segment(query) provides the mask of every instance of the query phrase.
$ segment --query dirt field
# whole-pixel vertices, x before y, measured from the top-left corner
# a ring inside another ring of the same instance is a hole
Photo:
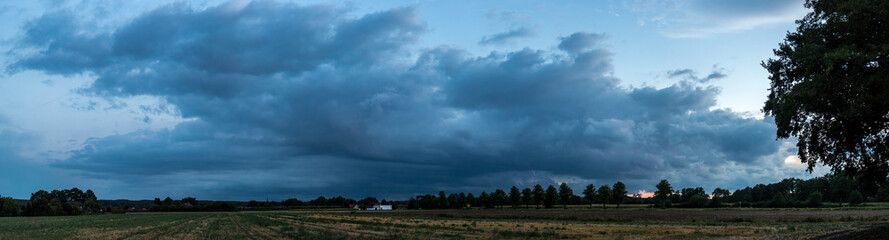
[[[698,239],[707,238],[730,239],[866,239],[889,234],[889,210],[652,210],[648,209],[594,210],[571,209],[567,210],[519,210],[507,209],[485,210],[466,210],[362,211],[288,211],[220,213],[140,213],[120,215],[103,215],[62,217],[0,218],[0,239],[355,239],[574,239]]]

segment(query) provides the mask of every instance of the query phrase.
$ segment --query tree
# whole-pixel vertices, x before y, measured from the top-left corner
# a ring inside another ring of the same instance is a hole
[[[20,211],[20,208],[17,201],[10,197],[0,197],[0,217],[11,216],[18,216]]]
[[[699,195],[694,195],[684,204],[686,208],[687,207],[696,208],[701,208],[707,205],[707,198],[703,196]]]
[[[502,205],[506,202],[507,197],[505,192],[501,189],[496,189],[494,193],[491,194],[492,199],[495,206],[500,206],[502,209]]]
[[[774,116],[778,138],[797,137],[798,158],[807,165],[810,173],[818,162],[831,167],[833,172],[857,177],[866,191],[874,191],[879,184],[886,182],[889,165],[889,100],[889,48],[885,41],[889,38],[889,29],[885,25],[889,20],[889,1],[859,0],[808,0],[804,6],[813,10],[802,19],[797,21],[798,26],[795,32],[788,33],[785,39],[774,52],[778,59],[769,59],[761,65],[769,71],[771,83],[770,92],[763,108],[764,114]]]
[[[612,189],[613,193],[613,199],[614,203],[616,203],[618,208],[620,208],[620,204],[623,202],[625,197],[626,197],[627,193],[625,184],[619,181],[614,184]]]
[[[810,207],[820,207],[822,204],[822,195],[821,193],[816,191],[816,192],[809,194],[806,204]]]
[[[594,184],[588,184],[583,192],[584,198],[584,199],[590,202],[590,208],[592,208],[592,206],[596,198],[596,188]]]
[[[670,207],[671,203],[670,204],[669,197],[673,194],[673,189],[669,182],[665,178],[656,185],[657,191],[655,191],[654,195],[657,205],[663,208]]]
[[[533,199],[532,191],[530,188],[526,188],[522,190],[522,200],[526,207],[531,203]]]
[[[540,184],[536,184],[534,187],[532,194],[533,194],[533,200],[536,206],[536,208],[539,208],[540,203],[544,200],[544,191],[541,185]]]
[[[478,198],[478,202],[486,208],[492,208],[493,204],[491,204],[490,196],[484,191],[482,191]]]
[[[718,199],[722,200],[729,197],[731,194],[729,191],[729,190],[719,188],[715,188],[712,193],[713,197],[713,199]]]
[[[705,190],[701,187],[696,187],[698,188],[685,188],[680,191],[681,195],[681,200],[679,201],[684,203],[689,201],[693,196],[701,196],[706,198],[707,195]]]
[[[607,208],[606,207],[606,204],[609,203],[612,198],[612,193],[613,195],[611,188],[607,185],[602,185],[597,191],[597,196],[602,202],[603,209]]]
[[[437,208],[448,208],[450,204],[446,195],[444,191],[440,191],[437,198],[438,202],[437,204]]]
[[[509,198],[513,208],[518,208],[521,203],[522,198],[520,190],[515,186],[512,186],[510,189]]]
[[[567,209],[567,205],[569,202],[572,195],[573,197],[573,190],[565,183],[561,183],[559,189],[559,196],[562,202],[565,209]]]
[[[549,185],[547,189],[546,190],[544,198],[544,204],[545,208],[552,208],[554,205],[559,196],[557,191],[555,187],[553,185]]]
[[[857,191],[852,191],[849,196],[849,202],[850,206],[854,206],[860,204],[864,202],[864,198],[862,194],[859,191],[855,190]]]
[[[476,201],[477,201],[476,197],[471,193],[468,193],[466,197],[466,201],[471,209],[472,205],[477,205]]]

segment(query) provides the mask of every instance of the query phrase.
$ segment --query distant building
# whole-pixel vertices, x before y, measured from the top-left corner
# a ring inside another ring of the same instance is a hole
[[[393,210],[392,205],[375,205],[374,204],[373,209],[367,209],[370,210]]]

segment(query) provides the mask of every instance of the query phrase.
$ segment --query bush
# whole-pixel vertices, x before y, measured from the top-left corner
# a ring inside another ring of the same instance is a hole
[[[708,201],[706,197],[698,195],[696,195],[689,198],[688,202],[682,204],[686,207],[693,208],[702,208],[707,205],[707,201]]]
[[[722,207],[722,200],[721,202],[720,198],[715,198],[711,199],[707,207],[716,208]]]
[[[1,198],[0,199],[0,217],[9,216],[18,216],[20,208],[17,202],[13,198],[9,197],[3,197]]]
[[[778,193],[774,195],[772,201],[769,202],[769,206],[771,207],[778,208],[786,207],[787,205],[786,199],[784,195],[782,193]]]
[[[864,202],[864,198],[862,194],[859,191],[855,190],[857,191],[852,191],[849,196],[849,204],[853,206],[856,205],[858,205]]]
[[[820,192],[816,191],[808,196],[806,204],[809,207],[820,207],[822,204],[822,195]]]

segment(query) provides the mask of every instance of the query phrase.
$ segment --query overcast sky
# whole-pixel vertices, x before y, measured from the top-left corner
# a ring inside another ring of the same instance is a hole
[[[660,179],[669,179],[674,187],[737,188],[793,177],[808,178],[824,174],[823,168],[810,175],[798,161],[793,141],[775,140],[775,123],[759,111],[768,93],[767,73],[760,65],[806,12],[802,0],[707,1],[703,0],[575,1],[371,1],[340,2],[237,1],[46,1],[0,2],[0,191],[0,195],[26,199],[37,189],[90,188],[102,199],[167,197],[227,200],[313,198],[319,195],[404,199],[417,194],[464,191],[476,193],[502,188],[567,183],[577,192],[589,183],[600,185],[623,181],[632,192],[651,191]]]

